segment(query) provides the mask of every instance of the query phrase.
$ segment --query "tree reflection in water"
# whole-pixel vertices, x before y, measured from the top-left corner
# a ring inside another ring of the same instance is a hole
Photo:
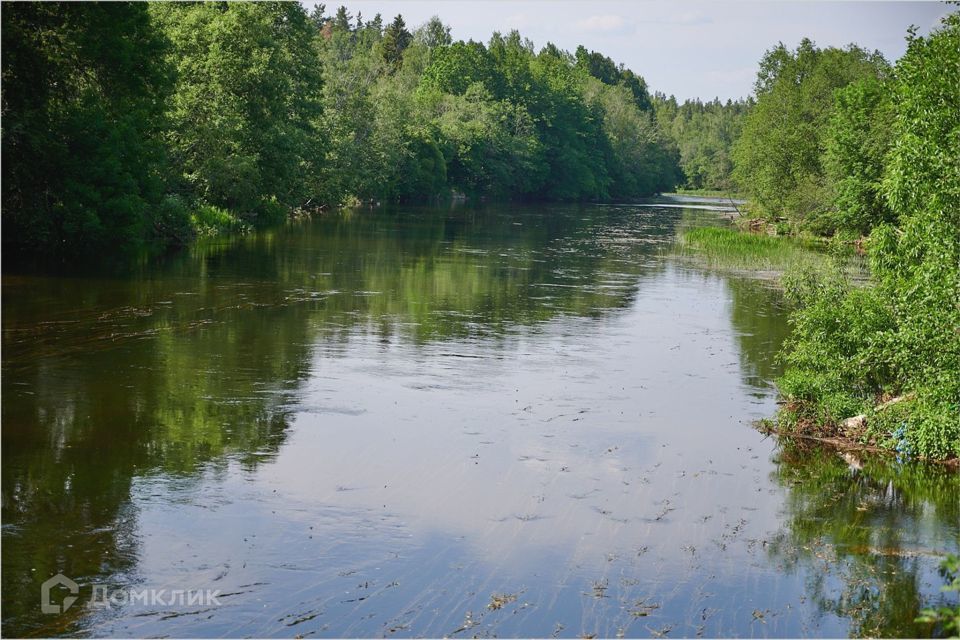
[[[803,571],[807,574],[806,595],[821,613],[848,619],[850,634],[855,637],[929,637],[933,631],[932,625],[913,622],[927,603],[920,594],[934,592],[940,581],[937,569],[944,553],[958,551],[960,523],[960,474],[936,466],[917,464],[899,464],[889,459],[862,457],[785,441],[778,452],[773,478],[788,490],[784,504],[786,526],[769,541],[768,554],[788,573]]]

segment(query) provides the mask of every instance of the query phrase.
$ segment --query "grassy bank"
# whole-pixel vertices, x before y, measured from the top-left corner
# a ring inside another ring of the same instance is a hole
[[[679,238],[680,254],[715,268],[749,272],[777,279],[792,307],[790,322],[792,333],[779,357],[787,369],[777,382],[783,401],[775,420],[763,426],[768,432],[817,440],[845,449],[856,448],[888,451],[899,456],[944,461],[954,465],[960,455],[960,399],[953,391],[958,384],[949,366],[931,371],[925,361],[951,357],[953,343],[944,334],[935,353],[925,354],[922,361],[915,360],[918,337],[908,318],[899,317],[881,282],[867,280],[861,264],[839,243],[826,252],[824,241],[760,234],[736,228],[703,227],[686,230]]]

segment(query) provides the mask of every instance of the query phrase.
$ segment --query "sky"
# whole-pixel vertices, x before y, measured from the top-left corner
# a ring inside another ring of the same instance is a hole
[[[609,56],[643,76],[651,89],[679,98],[734,99],[750,95],[758,64],[765,51],[780,41],[793,49],[803,37],[809,37],[820,46],[843,46],[854,42],[870,50],[878,49],[892,62],[905,52],[905,36],[909,25],[916,25],[921,34],[928,33],[951,8],[940,2],[890,2],[768,1],[616,0],[596,1],[566,0],[441,0],[326,0],[328,15],[343,3],[354,17],[359,11],[366,21],[381,12],[386,23],[400,12],[410,29],[437,15],[452,28],[453,39],[488,41],[492,32],[517,29],[539,48],[549,41],[571,52],[580,44]],[[315,2],[305,1],[310,9]]]

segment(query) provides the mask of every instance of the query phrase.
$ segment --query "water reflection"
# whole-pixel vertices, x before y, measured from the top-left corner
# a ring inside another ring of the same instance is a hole
[[[883,459],[856,456],[787,442],[777,456],[773,477],[787,489],[785,527],[769,542],[770,557],[790,573],[806,573],[805,595],[822,614],[849,620],[851,637],[929,637],[931,626],[913,622],[922,608],[936,602],[936,589],[942,582],[935,570],[939,559],[948,550],[955,552],[960,542],[957,525],[960,521],[960,474],[930,465],[899,464]]]
[[[136,512],[129,502],[134,478],[163,472],[202,482],[199,471],[235,460],[247,469],[273,457],[286,435],[291,397],[309,373],[312,348],[319,344],[328,356],[355,331],[416,342],[501,333],[512,325],[541,321],[560,314],[594,315],[628,304],[644,261],[617,243],[643,227],[652,239],[670,239],[670,223],[637,221],[604,211],[573,209],[530,215],[507,212],[424,216],[423,212],[367,212],[337,216],[233,241],[199,245],[158,272],[150,270],[130,278],[79,278],[4,277],[3,484],[5,630],[55,633],[72,629],[68,615],[51,623],[34,615],[40,582],[59,571],[85,582],[116,580],[135,569],[137,555]]]
[[[794,530],[792,515],[805,513],[791,485],[770,472],[770,444],[744,425],[773,411],[774,353],[787,328],[778,292],[738,276],[715,273],[671,260],[669,248],[679,223],[717,223],[711,211],[617,207],[555,207],[474,211],[362,211],[326,217],[245,238],[201,244],[161,265],[124,278],[5,276],[3,284],[3,630],[6,635],[501,635],[562,635],[745,634],[799,634],[810,619],[839,634],[855,612],[824,607],[796,614],[787,606],[803,596],[814,567],[794,560],[795,579],[784,579],[762,541]],[[95,610],[82,590],[80,603],[63,616],[38,615],[39,583],[60,571],[84,584],[223,589],[226,605],[216,610]],[[956,512],[940,511],[926,519],[956,536]],[[487,608],[496,593],[518,596],[501,607]],[[955,489],[920,479],[933,496]],[[752,614],[761,606],[783,614],[761,621]],[[930,545],[944,541],[921,528],[916,535]],[[913,518],[908,511],[890,511],[890,523]],[[919,583],[913,595],[936,591]]]

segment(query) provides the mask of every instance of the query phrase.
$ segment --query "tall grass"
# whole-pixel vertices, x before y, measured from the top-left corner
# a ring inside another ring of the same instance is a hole
[[[823,264],[830,256],[815,249],[811,244],[792,238],[750,233],[731,228],[709,227],[696,227],[683,232],[679,238],[679,249],[681,254],[705,261],[710,267],[755,271],[772,271],[781,272],[797,266]]]
[[[695,189],[677,188],[672,193],[677,195],[694,196],[720,198],[732,198],[736,200],[741,200],[746,198],[746,196],[736,191],[724,190],[702,189]]]

